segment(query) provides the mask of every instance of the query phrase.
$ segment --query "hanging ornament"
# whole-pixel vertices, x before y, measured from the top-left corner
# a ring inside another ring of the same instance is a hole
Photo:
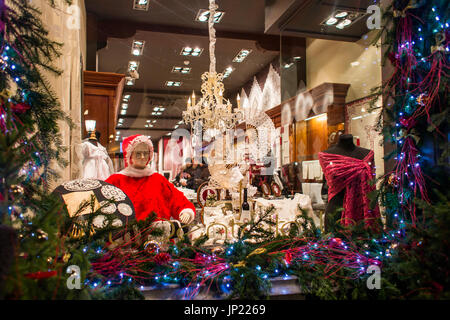
[[[424,106],[428,104],[429,98],[427,94],[425,93],[420,94],[416,99],[416,101],[420,106]]]
[[[165,252],[161,252],[163,253],[158,253],[154,258],[154,262],[159,265],[163,265],[168,263],[171,259],[171,255]]]
[[[222,246],[216,246],[211,249],[211,253],[216,255],[220,255],[224,253],[225,251],[224,247]]]
[[[48,240],[48,233],[45,232],[41,229],[39,229],[35,232],[37,232],[37,238],[40,240]]]
[[[397,176],[393,173],[389,176],[388,180],[388,184],[394,187],[397,187],[398,185],[398,181]]]
[[[24,188],[22,186],[18,185],[13,185],[11,186],[9,191],[12,196],[16,196],[23,195],[24,191]]]
[[[154,240],[150,240],[144,243],[144,250],[148,251],[146,252],[149,253],[159,253],[160,247],[160,243]]]
[[[6,60],[1,56],[0,57],[0,70],[2,70],[2,71],[6,69],[8,66],[8,64]]]
[[[440,51],[445,52],[444,44],[445,42],[445,33],[443,32],[437,32],[435,36],[435,45],[431,47],[431,53],[435,53],[436,51]]]

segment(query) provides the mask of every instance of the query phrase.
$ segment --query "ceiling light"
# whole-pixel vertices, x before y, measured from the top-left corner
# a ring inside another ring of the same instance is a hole
[[[135,84],[135,79],[130,77],[126,77],[126,85],[130,86]]]
[[[351,11],[345,10],[347,11],[340,10],[333,12],[333,14],[320,23],[322,24],[320,25],[330,26],[334,26],[339,29],[343,29],[351,24],[355,22],[367,14],[366,12]]]
[[[156,123],[157,121],[158,120],[153,120],[152,123]]]
[[[195,21],[206,22],[208,22],[210,13],[210,11],[206,9],[200,9],[197,14]],[[219,23],[223,17],[225,13],[226,12],[221,11],[217,11],[215,12],[213,22],[215,23]]]
[[[126,112],[126,110],[121,110],[120,114],[122,115],[126,115],[127,110]]]
[[[149,0],[134,0],[133,9],[135,10],[144,11],[148,11],[149,4]]]
[[[144,126],[147,128],[150,126],[148,124]]]
[[[236,56],[233,60],[233,62],[237,62],[240,63],[253,51],[249,49],[242,49]]]
[[[330,18],[326,21],[327,26],[328,25],[332,25],[334,24],[339,20],[333,17],[332,17]]]
[[[183,122],[184,121],[179,121],[178,124],[182,124]]]
[[[156,112],[152,112],[151,115],[156,115]]]
[[[150,123],[151,120],[146,120],[147,123]]]
[[[123,118],[119,118],[118,121],[120,123],[121,123],[125,120]]]
[[[186,74],[190,73],[191,69],[190,67],[173,67],[172,69],[172,73],[179,73]]]
[[[137,71],[139,66],[139,62],[137,61],[129,61],[128,68],[128,72]]]
[[[155,108],[152,110],[157,111],[159,110],[159,107],[153,107]]]
[[[128,104],[123,103],[122,105],[122,109],[127,109],[128,108]]]
[[[170,132],[166,134],[169,136],[172,134]]]
[[[164,111],[166,109],[164,107],[160,107],[159,109],[160,111]]]
[[[234,70],[234,68],[230,66],[231,67],[227,67],[224,71],[223,74],[223,78],[225,78],[229,77]]]
[[[125,102],[128,102],[130,98],[130,95],[128,94],[124,96],[123,99]]]
[[[351,20],[347,19],[346,19],[341,23],[345,26],[349,25],[353,22]]]
[[[162,112],[156,112],[156,115],[162,115]]]
[[[337,18],[342,18],[347,16],[348,14],[348,12],[344,11],[343,11],[336,13],[334,16]]]
[[[145,42],[146,41],[140,41],[134,40],[132,45],[132,49],[131,51],[133,55],[137,56],[142,55]]]
[[[197,47],[193,49],[194,48],[189,47],[185,47],[181,49],[180,55],[187,56],[200,56],[203,51],[203,48],[199,48]]]
[[[166,86],[170,87],[173,86],[177,86],[177,87],[181,86],[182,82],[176,81],[167,81],[166,84]]]

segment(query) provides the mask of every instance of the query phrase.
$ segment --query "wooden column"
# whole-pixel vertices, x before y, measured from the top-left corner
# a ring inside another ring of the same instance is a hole
[[[101,134],[100,139],[100,143],[109,150],[113,144],[113,140],[109,137],[115,135],[115,130],[118,112],[125,81],[125,75],[121,74],[89,71],[84,71],[83,87],[84,91],[83,97],[82,120],[83,136],[87,135],[85,127],[85,120],[96,120],[96,130]]]

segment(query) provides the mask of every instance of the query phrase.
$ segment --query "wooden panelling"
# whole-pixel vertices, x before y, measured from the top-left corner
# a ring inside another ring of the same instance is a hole
[[[112,73],[84,71],[84,96],[82,112],[82,128],[83,136],[87,135],[85,128],[85,120],[96,120],[96,130],[101,133],[100,143],[110,151],[114,144],[110,142],[109,135],[115,135],[115,129],[120,101],[121,96],[123,91],[125,75]],[[89,112],[85,115],[86,110]]]

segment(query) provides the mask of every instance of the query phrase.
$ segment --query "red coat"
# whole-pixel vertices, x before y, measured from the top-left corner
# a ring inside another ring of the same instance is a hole
[[[180,212],[184,209],[191,208],[195,214],[195,206],[186,198],[182,192],[175,188],[173,184],[169,182],[166,178],[158,173],[154,173],[149,176],[137,178],[128,176],[121,174],[113,174],[105,181],[114,185],[122,190],[130,199],[135,207],[136,220],[144,220],[154,211],[158,217],[169,219],[172,217],[178,220]]]

